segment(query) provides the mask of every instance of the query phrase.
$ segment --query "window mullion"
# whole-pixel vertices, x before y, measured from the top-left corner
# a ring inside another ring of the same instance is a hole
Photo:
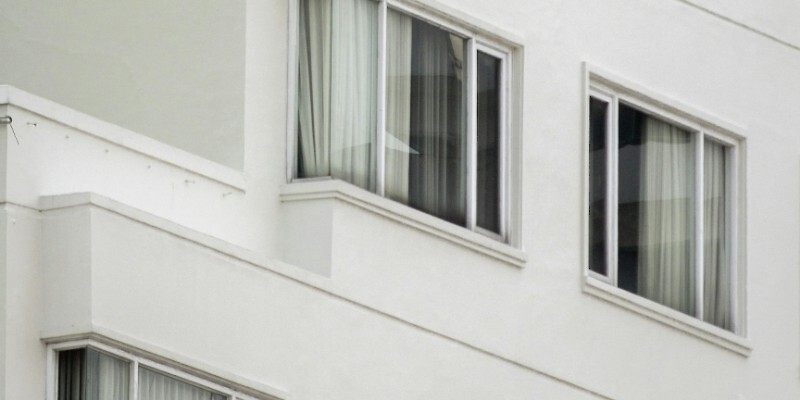
[[[138,359],[134,359],[131,364],[131,380],[130,378],[131,386],[129,391],[130,395],[130,400],[138,400],[138,394],[139,364]]]
[[[738,226],[737,225],[738,218],[737,213],[738,209],[738,160],[737,147],[731,147],[726,151],[725,174],[725,186],[726,191],[725,214],[727,220],[725,242],[727,246],[730,281],[727,283],[730,284],[731,318],[731,330],[735,333],[743,335],[741,319],[743,320],[743,316],[739,312],[739,304],[745,304],[739,301],[739,281],[737,257],[738,250],[737,239]]]
[[[509,237],[508,232],[508,222],[510,218],[509,191],[510,170],[508,161],[509,157],[508,145],[509,137],[508,133],[509,129],[508,124],[508,94],[509,86],[507,80],[510,76],[509,69],[510,69],[509,56],[505,55],[500,58],[501,62],[500,74],[499,102],[500,116],[499,127],[499,153],[500,161],[499,175],[500,184],[499,196],[500,218],[499,222],[500,234],[507,241]]]
[[[385,190],[385,157],[386,151],[385,147],[386,127],[386,34],[387,4],[385,0],[382,0],[379,5],[378,38],[378,60],[377,65],[378,69],[377,78],[377,121],[376,144],[375,148],[376,154],[376,169],[375,173],[376,181],[376,193],[381,196],[384,196]]]
[[[466,70],[467,92],[466,106],[467,112],[466,122],[467,128],[467,143],[466,150],[467,172],[467,201],[466,224],[468,229],[474,230],[476,225],[477,214],[477,114],[477,48],[474,38],[470,38],[467,42],[467,66]]]
[[[695,225],[694,229],[695,233],[694,243],[695,247],[695,262],[696,284],[695,290],[696,302],[696,315],[698,319],[703,319],[704,309],[704,248],[703,244],[704,232],[704,187],[704,133],[698,132],[693,135],[695,139],[695,198]]]
[[[609,112],[606,121],[606,143],[607,153],[606,168],[608,175],[608,181],[606,187],[606,212],[607,218],[606,225],[606,245],[607,269],[608,277],[614,286],[618,286],[618,205],[618,138],[619,134],[618,129],[618,97],[614,96],[609,103]]]

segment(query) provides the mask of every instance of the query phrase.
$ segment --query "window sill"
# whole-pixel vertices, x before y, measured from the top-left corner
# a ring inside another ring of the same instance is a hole
[[[470,231],[457,225],[447,222],[394,201],[382,197],[342,181],[334,179],[314,180],[297,181],[282,186],[280,196],[282,202],[292,202],[327,199],[336,199],[374,213],[400,223],[443,239],[466,248],[517,267],[524,267],[528,256],[521,250],[478,233]]]
[[[669,326],[744,356],[748,356],[752,350],[752,344],[748,339],[704,322],[693,317],[659,304],[637,295],[615,287],[590,276],[584,276],[583,288],[584,292],[622,307]]]

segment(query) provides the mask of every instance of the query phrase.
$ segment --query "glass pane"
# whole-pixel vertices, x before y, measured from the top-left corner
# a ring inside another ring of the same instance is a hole
[[[129,362],[92,349],[84,348],[59,352],[59,375],[58,400],[128,400],[130,372]]]
[[[58,400],[82,400],[85,390],[85,349],[76,349],[74,350],[59,351],[58,356]]]
[[[300,4],[300,19],[298,37],[298,54],[299,58],[297,112],[298,178],[329,176],[347,181],[369,190],[375,187],[375,139],[376,126],[377,38],[378,2],[362,0],[302,0]]]
[[[620,287],[687,314],[696,315],[695,297],[694,200],[695,186],[694,149],[691,133],[621,103],[619,112],[618,263],[618,283]]]
[[[590,97],[589,127],[590,133],[589,173],[590,177],[589,188],[589,215],[590,219],[589,234],[589,269],[603,275],[607,275],[606,221],[607,161],[607,152],[606,147],[609,103]]]
[[[729,194],[727,185],[728,153],[726,146],[716,142],[706,139],[704,143],[704,218],[703,222],[704,226],[704,311],[703,316],[704,320],[725,329],[733,330],[732,314],[732,280],[729,262],[729,245],[728,232]]]
[[[500,106],[500,84],[501,60],[497,58],[478,51],[477,56],[477,201],[477,226],[494,232],[500,233]]]
[[[171,377],[147,368],[139,368],[139,385],[138,390],[139,396],[139,400],[225,400],[226,396],[208,390]]]
[[[457,224],[464,225],[466,212],[466,140],[464,128],[465,108],[465,72],[463,63],[466,43],[464,39],[423,21],[390,9],[387,19],[387,67],[386,196],[428,213]]]

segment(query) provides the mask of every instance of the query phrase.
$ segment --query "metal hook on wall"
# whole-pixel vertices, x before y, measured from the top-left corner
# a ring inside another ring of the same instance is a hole
[[[14,119],[10,116],[2,116],[4,117],[0,117],[0,124],[7,124],[9,125],[11,129],[17,145],[19,145],[19,141],[18,139],[12,123]]]

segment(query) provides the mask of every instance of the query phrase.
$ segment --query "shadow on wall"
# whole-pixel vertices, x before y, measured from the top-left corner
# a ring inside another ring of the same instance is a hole
[[[245,2],[222,0],[148,0],[133,2],[106,2],[98,0],[75,2],[48,2],[36,0],[0,3],[0,53],[5,61],[0,64],[0,83],[14,86],[233,168],[241,169],[243,161],[244,72],[245,54]]]

